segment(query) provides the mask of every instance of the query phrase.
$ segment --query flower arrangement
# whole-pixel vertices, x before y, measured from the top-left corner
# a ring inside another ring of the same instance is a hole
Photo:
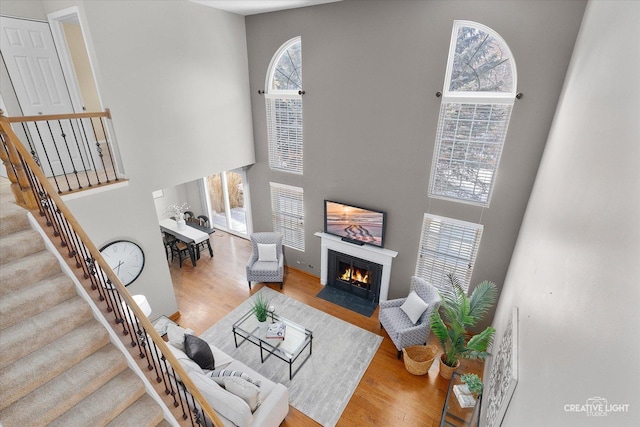
[[[172,204],[168,206],[165,212],[166,214],[170,216],[174,216],[176,220],[184,220],[184,214],[190,207],[186,202],[179,205],[177,204]]]

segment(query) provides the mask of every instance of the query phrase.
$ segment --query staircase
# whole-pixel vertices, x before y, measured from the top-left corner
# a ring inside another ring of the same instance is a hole
[[[157,402],[147,393],[143,382],[128,366],[124,354],[110,342],[107,330],[95,319],[88,303],[77,294],[74,283],[61,269],[55,256],[47,251],[40,234],[31,228],[27,215],[27,211],[13,204],[8,181],[0,177],[0,426],[7,427],[52,425],[57,426],[170,426]]]

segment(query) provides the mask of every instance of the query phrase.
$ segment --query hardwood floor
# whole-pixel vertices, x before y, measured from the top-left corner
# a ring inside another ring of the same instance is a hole
[[[438,365],[434,364],[427,376],[415,376],[407,372],[402,361],[397,359],[396,349],[385,331],[380,328],[377,311],[369,318],[323,300],[315,296],[322,288],[318,278],[296,269],[289,269],[285,273],[285,284],[282,292],[276,284],[254,284],[250,293],[246,279],[245,264],[250,255],[251,249],[249,241],[217,230],[212,237],[214,258],[204,253],[194,269],[188,261],[179,269],[177,260],[171,264],[170,269],[180,314],[178,321],[181,326],[191,328],[199,335],[262,287],[267,286],[336,317],[383,337],[383,341],[341,417],[337,426],[438,426],[449,381],[438,376]],[[320,425],[292,407],[282,427],[316,426]],[[473,361],[462,361],[461,371],[481,373],[482,363]],[[430,343],[436,343],[431,334]]]

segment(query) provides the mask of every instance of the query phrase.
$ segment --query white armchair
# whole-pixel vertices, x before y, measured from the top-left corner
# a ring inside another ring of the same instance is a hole
[[[252,254],[246,265],[246,271],[249,287],[251,290],[252,281],[257,282],[279,282],[281,290],[283,286],[284,259],[283,255],[282,242],[283,237],[280,233],[272,232],[261,232],[257,233],[253,233],[250,237],[252,245]]]

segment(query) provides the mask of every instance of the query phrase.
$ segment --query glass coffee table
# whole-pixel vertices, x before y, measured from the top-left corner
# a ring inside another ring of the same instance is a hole
[[[291,380],[312,354],[312,346],[313,332],[293,322],[274,313],[270,313],[270,318],[267,323],[282,322],[286,325],[285,335],[284,339],[270,339],[266,338],[266,328],[261,327],[254,314],[253,311],[249,311],[237,321],[232,326],[236,348],[247,340],[260,348],[261,362],[264,363],[265,359],[265,351],[267,354],[266,358],[272,355],[288,363],[289,365],[289,376]],[[293,364],[308,346],[310,351],[294,372],[292,368]]]

